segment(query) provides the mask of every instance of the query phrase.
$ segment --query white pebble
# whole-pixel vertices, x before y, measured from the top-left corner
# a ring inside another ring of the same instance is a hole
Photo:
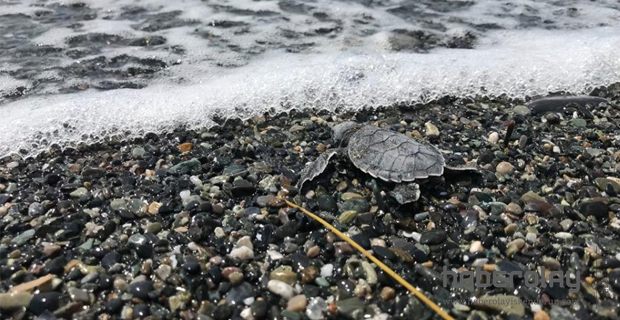
[[[289,299],[294,295],[294,292],[293,287],[286,283],[282,281],[278,280],[270,280],[267,285],[267,288],[272,292],[288,300]]]
[[[235,248],[229,253],[229,257],[240,260],[248,260],[253,258],[254,254],[253,250],[245,246]]]
[[[201,180],[198,176],[192,175],[194,176],[190,176],[190,181],[197,187],[202,188],[203,184]]]
[[[320,271],[321,277],[331,277],[333,273],[334,267],[332,264],[324,264],[326,265],[322,266]]]
[[[566,232],[559,232],[555,234],[556,239],[557,238],[567,240],[565,239],[570,239],[574,236],[570,233]]]
[[[244,319],[245,320],[254,320],[254,318],[252,314],[251,308],[250,307],[246,307],[248,308],[243,309],[241,313],[240,312],[240,317]]]
[[[276,261],[274,260],[279,260],[283,258],[284,257],[280,252],[273,250],[267,250],[267,254],[268,254],[270,259]]]
[[[495,144],[499,141],[499,134],[496,132],[494,131],[490,133],[487,139],[490,143]]]

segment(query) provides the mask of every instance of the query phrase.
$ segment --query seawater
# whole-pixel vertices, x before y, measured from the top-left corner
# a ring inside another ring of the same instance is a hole
[[[248,117],[268,111],[284,111],[295,108],[345,110],[429,101],[445,95],[463,96],[500,95],[522,98],[558,91],[586,93],[595,87],[620,81],[620,6],[617,1],[522,1],[508,2],[486,1],[264,1],[92,1],[68,2],[14,1],[0,1],[0,111],[4,125],[0,132],[0,156],[20,152],[32,156],[53,144],[72,145],[81,142],[93,142],[113,133],[122,133],[128,137],[170,129],[180,124],[194,128],[215,125],[214,117]]]

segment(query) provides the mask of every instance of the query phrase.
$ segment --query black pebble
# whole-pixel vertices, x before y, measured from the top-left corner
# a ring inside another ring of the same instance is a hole
[[[46,292],[44,293],[35,294],[30,302],[29,307],[28,305],[28,310],[34,314],[39,315],[47,310],[52,311],[56,310],[59,306],[59,302],[61,294],[57,292]]]
[[[369,237],[363,232],[356,234],[350,238],[365,249],[370,249],[371,245],[371,243]]]
[[[136,282],[129,285],[128,290],[132,295],[140,299],[144,300],[148,300],[149,298],[149,293],[154,290],[153,283],[150,281],[138,281],[140,282]]]
[[[183,265],[183,268],[188,274],[193,275],[199,274],[201,271],[201,267],[197,259],[194,257],[189,256],[185,258],[185,261]]]
[[[105,255],[102,259],[101,261],[101,265],[103,268],[108,269],[112,267],[112,266],[120,261],[121,255],[116,251],[111,251]]]
[[[250,308],[251,308],[251,312],[253,317],[258,320],[263,319],[267,316],[268,305],[265,300],[261,299],[256,299],[252,304]]]
[[[111,299],[105,303],[105,308],[106,312],[112,314],[116,314],[120,312],[123,306],[123,301],[120,299]]]
[[[440,244],[446,241],[447,240],[447,236],[445,231],[441,230],[431,230],[433,231],[428,231],[422,234],[420,241],[421,244],[434,245]]]

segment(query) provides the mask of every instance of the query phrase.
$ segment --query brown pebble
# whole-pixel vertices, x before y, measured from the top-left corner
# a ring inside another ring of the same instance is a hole
[[[147,210],[147,212],[152,215],[158,214],[162,204],[158,202],[152,202],[148,205]]]
[[[550,320],[550,315],[549,317],[548,313],[543,310],[540,310],[534,314],[534,320]]]
[[[29,292],[34,289],[45,285],[52,281],[54,277],[54,275],[50,274],[43,276],[34,280],[24,283],[22,283],[14,287],[10,288],[9,293]]]
[[[317,257],[320,253],[320,247],[316,245],[311,247],[310,247],[307,252],[307,256],[311,258],[313,258]]]
[[[287,309],[288,311],[297,312],[305,311],[307,303],[307,299],[305,295],[301,294],[293,297],[288,301],[287,305]]]
[[[192,143],[186,142],[188,143],[183,143],[179,145],[178,144],[178,149],[183,153],[185,153],[191,151],[193,146]]]
[[[228,277],[231,284],[235,285],[239,284],[243,281],[244,277],[243,273],[239,272],[232,272]]]
[[[61,251],[61,246],[54,244],[48,244],[44,245],[42,252],[48,257],[52,256],[58,252],[60,249]]]
[[[514,166],[510,163],[505,161],[501,161],[496,167],[496,172],[501,175],[505,175],[510,174],[514,171]]]
[[[507,206],[506,208],[506,212],[516,215],[521,215],[523,211],[521,207],[521,206],[516,203],[512,202],[510,202]]]
[[[314,281],[319,274],[319,269],[315,266],[311,265],[306,268],[302,271],[302,274],[301,279],[302,283],[310,283],[314,282]]]
[[[81,165],[76,163],[74,164],[72,164],[68,165],[68,170],[73,173],[79,173],[81,170]]]
[[[382,300],[387,301],[392,300],[395,296],[395,291],[393,288],[389,287],[385,286],[387,287],[383,287],[380,293],[380,296]]]
[[[495,271],[496,269],[496,264],[484,264],[483,266],[483,270],[489,272]]]

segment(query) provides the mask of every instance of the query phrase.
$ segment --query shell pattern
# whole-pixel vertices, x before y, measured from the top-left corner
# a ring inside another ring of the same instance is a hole
[[[433,146],[420,143],[400,133],[369,125],[365,125],[353,134],[348,143],[347,152],[352,163],[362,171],[382,180],[394,182],[412,181],[416,179],[426,178],[430,176],[439,176],[443,174],[445,162],[443,155]]]

